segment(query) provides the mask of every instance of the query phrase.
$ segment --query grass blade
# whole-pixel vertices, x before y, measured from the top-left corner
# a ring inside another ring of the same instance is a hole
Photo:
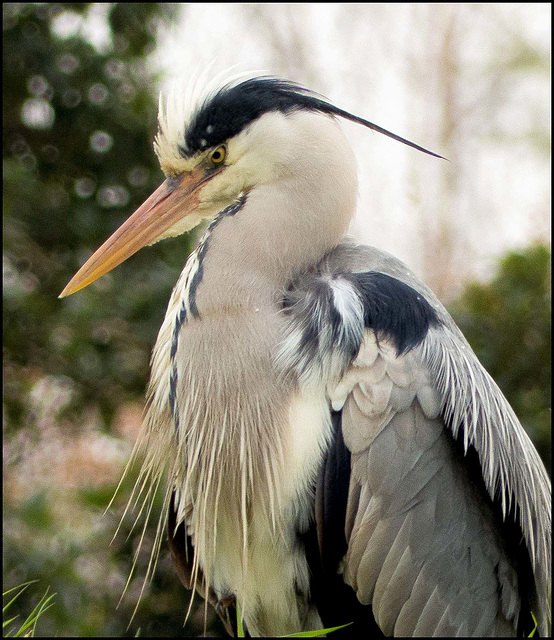
[[[3,592],[3,597],[4,597],[17,589],[21,590],[13,597],[11,601],[6,604],[3,608],[3,613],[7,612],[6,611],[13,603],[27,588],[31,584],[38,581],[37,580],[33,580],[19,585],[8,590]]]
[[[49,587],[33,610],[15,633],[13,633],[13,637],[18,637],[23,635],[28,629],[32,628],[27,635],[33,637],[35,634],[36,623],[42,614],[54,604],[51,601],[56,594],[55,593],[48,596]],[[8,621],[4,621],[3,625],[4,627],[19,616],[16,616]],[[17,598],[30,583],[27,583],[22,590],[16,596]],[[4,609],[4,613],[7,608],[15,599],[15,597]],[[8,631],[7,636],[11,635]]]
[[[300,632],[289,634],[282,637],[317,637],[325,635],[346,627],[354,623],[350,622],[343,625],[333,627],[329,628],[310,631]]]
[[[534,623],[534,628],[531,632],[528,637],[530,638],[534,637],[535,634],[537,629],[538,623],[532,611],[531,613]]]
[[[244,632],[242,616],[240,609],[240,606],[238,600],[236,602],[236,609],[237,631],[237,637],[245,637]]]

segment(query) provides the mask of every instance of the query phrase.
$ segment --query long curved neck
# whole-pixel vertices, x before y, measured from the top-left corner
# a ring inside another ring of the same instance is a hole
[[[335,155],[332,162],[328,161],[317,166],[312,165],[301,175],[295,175],[255,188],[246,195],[241,207],[218,220],[205,239],[201,251],[201,278],[196,281],[195,299],[200,315],[225,307],[251,307],[269,301],[290,282],[295,275],[320,259],[341,240],[347,229],[354,211],[357,192],[357,178],[354,162],[344,162],[344,157]],[[350,152],[349,146],[344,146],[345,152]]]

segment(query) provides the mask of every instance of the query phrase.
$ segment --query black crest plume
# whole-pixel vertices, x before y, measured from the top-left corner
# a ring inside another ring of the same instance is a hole
[[[327,101],[323,97],[292,82],[269,76],[263,76],[246,80],[235,85],[225,85],[203,104],[195,115],[187,130],[185,138],[187,155],[221,143],[236,135],[252,122],[265,113],[276,111],[286,113],[296,110],[310,110],[344,118],[362,125],[422,152],[438,158],[443,157],[373,123],[337,107]]]

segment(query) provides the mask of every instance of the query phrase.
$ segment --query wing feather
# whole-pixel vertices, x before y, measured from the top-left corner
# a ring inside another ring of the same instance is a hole
[[[536,615],[540,634],[548,635],[550,624],[550,483],[539,456],[496,384],[484,370],[456,325],[434,295],[401,262],[378,250],[346,242],[332,251],[310,276],[293,284],[290,300],[291,334],[301,326],[312,335],[342,335],[336,346],[320,339],[319,349],[306,350],[302,358],[289,362],[304,380],[317,380],[315,374],[326,377],[330,406],[341,415],[342,436],[351,456],[350,483],[344,521],[347,550],[339,569],[361,603],[370,605],[376,622],[386,635],[515,635],[531,623],[530,611]],[[353,317],[343,317],[328,290],[361,297],[365,330],[346,334],[340,326],[355,324]],[[324,293],[327,308],[317,298]],[[334,279],[340,279],[340,288],[333,286]]]
[[[389,367],[390,351],[385,357],[390,391],[388,406],[380,401],[371,404],[372,394],[367,367],[357,367],[359,381],[347,398],[343,412],[342,426],[345,443],[352,453],[352,482],[361,489],[356,490],[357,512],[350,505],[347,511],[354,522],[347,535],[348,547],[344,565],[344,578],[357,593],[360,603],[371,604],[377,622],[384,632],[396,635],[432,635],[440,630],[465,629],[471,634],[492,634],[496,628],[497,611],[503,611],[503,619],[511,621],[512,635],[517,627],[517,613],[512,605],[517,599],[517,576],[502,542],[494,527],[494,519],[484,496],[474,485],[452,438],[441,419],[434,417],[435,409],[424,412],[418,400],[419,387],[426,388],[430,405],[436,405],[438,393],[431,385],[423,363],[418,371],[415,357],[395,356],[394,367]],[[410,404],[406,406],[406,389],[410,389]],[[394,370],[393,376],[402,386],[393,382],[388,370]],[[372,434],[364,440],[359,432]],[[404,372],[400,373],[403,358],[405,362]],[[504,569],[501,576],[497,569],[498,565]],[[461,611],[459,601],[466,603]]]

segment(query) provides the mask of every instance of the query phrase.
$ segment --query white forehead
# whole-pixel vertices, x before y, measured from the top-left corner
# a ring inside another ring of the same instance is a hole
[[[211,64],[200,73],[187,80],[172,80],[166,90],[160,93],[158,117],[159,130],[154,142],[154,148],[160,162],[162,169],[165,173],[174,173],[183,171],[191,168],[196,164],[196,160],[184,159],[179,150],[187,151],[186,147],[185,136],[187,129],[193,118],[200,108],[211,100],[222,87],[232,87],[244,81],[261,75],[260,71],[245,71],[232,73],[233,68],[224,70],[211,76]]]

